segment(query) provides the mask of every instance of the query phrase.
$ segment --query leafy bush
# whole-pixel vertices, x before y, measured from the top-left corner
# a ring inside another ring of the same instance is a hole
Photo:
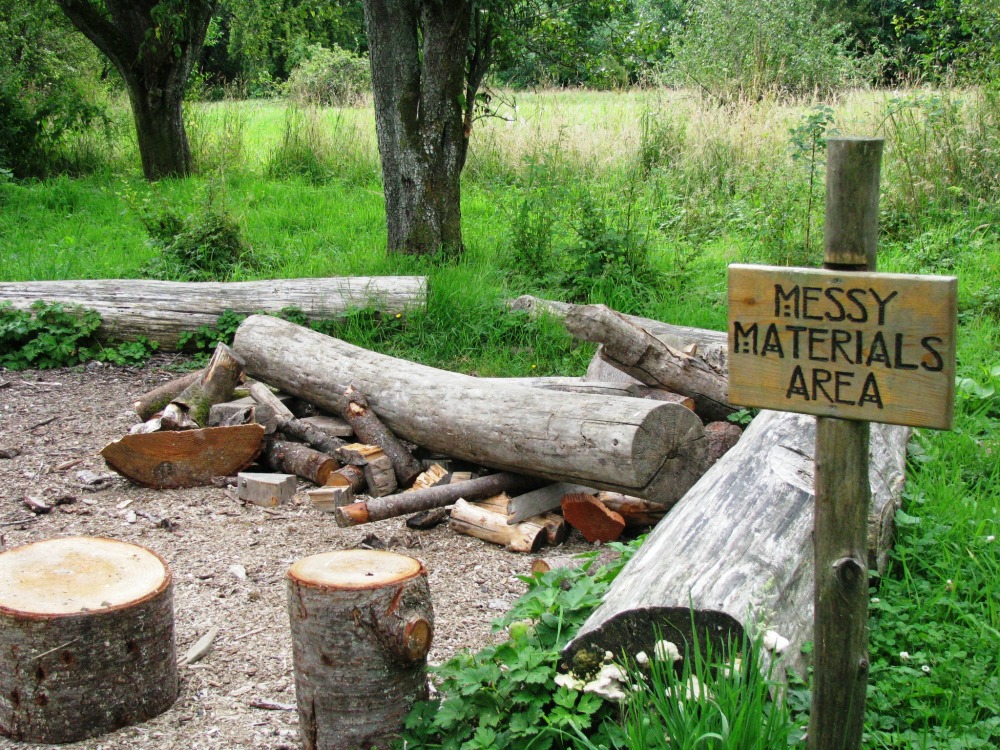
[[[30,310],[15,309],[8,303],[0,304],[0,366],[15,370],[32,368],[43,369],[71,366],[94,359],[120,365],[132,365],[145,363],[159,346],[142,336],[137,341],[103,346],[95,342],[94,335],[102,323],[100,315],[94,310],[78,306],[66,307],[60,303],[49,303],[39,300],[32,304]]]
[[[305,59],[296,66],[284,87],[285,94],[299,105],[338,106],[352,106],[362,103],[366,94],[371,88],[371,72],[367,56],[356,55],[335,45],[331,49],[318,45],[311,45]]]
[[[770,95],[784,96],[829,91],[848,84],[855,75],[855,64],[845,38],[845,27],[831,22],[821,13],[815,0],[755,0],[743,3],[732,3],[725,0],[693,0],[688,7],[687,17],[674,36],[674,56],[667,73],[669,80],[685,85],[692,85],[718,101],[725,103],[747,99],[758,100]]]
[[[137,199],[134,195],[126,194],[126,199],[132,206],[149,235],[148,244],[159,251],[159,255],[149,262],[142,272],[146,278],[180,281],[208,281],[229,279],[239,270],[258,271],[267,266],[266,259],[255,253],[245,238],[239,222],[226,208],[214,188],[210,186],[200,204],[189,214],[182,214],[176,207],[161,201],[156,203],[150,198]]]

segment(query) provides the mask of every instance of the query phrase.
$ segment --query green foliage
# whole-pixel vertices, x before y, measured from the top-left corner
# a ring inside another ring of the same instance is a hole
[[[896,4],[891,19],[901,50],[905,65],[912,68],[925,80],[941,82],[953,77],[966,81],[987,81],[995,78],[1000,72],[1000,48],[997,44],[997,37],[1000,32],[1000,6],[993,0],[912,0]]]
[[[555,684],[561,649],[600,602],[603,594],[639,544],[626,545],[610,545],[623,554],[618,561],[592,572],[593,558],[580,569],[560,568],[524,579],[529,588],[504,618],[495,623],[495,629],[506,628],[510,639],[474,654],[462,653],[432,670],[440,694],[434,699],[416,704],[405,720],[404,742],[408,747],[477,748],[540,748],[565,747],[564,737],[569,733],[595,731],[604,718],[616,716],[617,708],[592,695],[582,695]]]
[[[767,96],[783,96],[832,91],[849,83],[855,72],[853,60],[846,45],[844,26],[829,22],[818,10],[815,0],[756,0],[752,2],[732,3],[725,0],[693,0],[687,4],[685,21],[675,30],[672,44],[674,56],[666,72],[668,80],[694,86],[715,100],[724,103],[747,99],[759,100]]]
[[[218,318],[214,325],[200,325],[193,331],[182,331],[178,338],[178,347],[193,352],[203,357],[209,356],[215,350],[217,343],[232,344],[237,329],[247,316],[236,313],[232,310],[227,309]]]
[[[160,253],[146,265],[144,275],[148,278],[178,281],[224,281],[241,271],[259,271],[267,266],[267,260],[255,252],[245,239],[240,223],[225,207],[223,198],[215,187],[210,185],[198,206],[188,214],[183,214],[177,206],[146,196],[140,199],[130,192],[124,195],[149,235],[149,244]]]
[[[32,369],[49,369],[76,365],[93,359],[120,365],[139,365],[145,363],[159,346],[142,336],[136,341],[117,345],[109,344],[102,346],[95,341],[94,336],[101,323],[100,315],[96,311],[79,306],[67,307],[60,303],[48,303],[40,300],[33,303],[29,310],[14,309],[9,303],[0,303],[0,366],[13,370]]]
[[[371,71],[367,56],[353,54],[335,45],[331,50],[319,45],[310,45],[305,58],[294,68],[283,89],[287,96],[301,106],[354,106],[362,103],[371,86]]]
[[[803,115],[798,124],[790,129],[793,161],[804,163],[808,171],[808,187],[805,211],[805,228],[803,248],[804,256],[803,265],[812,254],[811,230],[813,217],[813,207],[816,179],[825,163],[825,141],[828,136],[838,135],[838,131],[834,128],[835,118],[832,108],[826,105],[818,105],[809,112]],[[787,258],[787,265],[793,265],[792,258]]]

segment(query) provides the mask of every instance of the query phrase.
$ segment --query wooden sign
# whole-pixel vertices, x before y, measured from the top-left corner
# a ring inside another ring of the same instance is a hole
[[[954,401],[956,305],[957,281],[955,277],[836,271],[734,264],[729,266],[729,401],[734,404],[848,419],[945,429],[952,426]]]

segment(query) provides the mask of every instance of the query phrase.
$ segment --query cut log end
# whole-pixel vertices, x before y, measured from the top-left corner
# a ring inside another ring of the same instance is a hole
[[[588,542],[608,542],[617,540],[624,530],[626,523],[621,515],[609,509],[594,496],[580,493],[567,494],[562,499],[562,508],[564,517],[569,524],[580,531]]]
[[[357,549],[322,553],[305,558],[292,565],[288,572],[288,578],[300,585],[339,590],[348,590],[378,588],[402,583],[425,573],[425,567],[416,559],[386,551]]]

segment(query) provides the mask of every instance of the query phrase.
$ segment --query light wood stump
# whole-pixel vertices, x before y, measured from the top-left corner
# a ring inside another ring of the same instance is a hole
[[[0,554],[0,733],[19,741],[42,743],[70,743],[144,721],[166,711],[176,700],[178,685],[174,638],[171,574],[165,562],[155,553],[136,545],[103,538],[71,537],[34,543]]]
[[[287,574],[288,607],[291,626],[297,702],[304,749],[309,750],[354,750],[358,748],[388,747],[390,739],[399,733],[404,717],[414,702],[427,697],[426,658],[432,639],[433,617],[426,568],[418,560],[386,551],[348,550],[312,555],[293,564]]]

